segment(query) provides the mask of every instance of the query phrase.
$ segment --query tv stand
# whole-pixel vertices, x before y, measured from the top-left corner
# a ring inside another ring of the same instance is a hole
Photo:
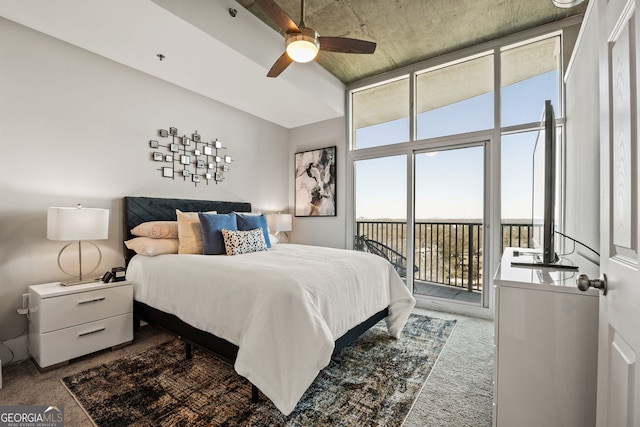
[[[579,270],[579,266],[565,264],[555,263],[530,262],[524,262],[512,261],[510,266],[517,267],[543,267],[553,269],[571,270],[575,271]]]
[[[522,252],[512,247],[512,257],[511,266],[516,267],[541,267],[560,270],[571,270],[576,271],[580,268],[578,266],[567,262],[567,261],[560,258],[556,255],[556,262],[548,263],[543,262],[538,252],[530,252],[528,251]],[[513,259],[522,259],[522,261],[513,261]]]

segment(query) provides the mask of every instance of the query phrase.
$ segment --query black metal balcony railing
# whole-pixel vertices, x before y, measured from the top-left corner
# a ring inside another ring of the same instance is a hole
[[[473,291],[482,291],[483,241],[483,224],[475,222],[460,222],[432,221],[430,222],[416,222],[414,233],[415,244],[414,265],[414,280],[447,285]],[[371,251],[388,258],[403,277],[412,269],[406,268],[406,222],[361,220],[356,222],[356,232],[354,249]],[[506,247],[531,247],[531,235],[532,225],[523,223],[502,223],[501,227],[502,237],[502,250]],[[378,247],[385,247],[391,256],[386,255],[377,250],[370,242],[375,242]]]

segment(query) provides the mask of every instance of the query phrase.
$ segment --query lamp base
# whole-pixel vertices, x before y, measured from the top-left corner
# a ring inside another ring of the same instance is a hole
[[[61,260],[64,251],[71,245],[77,242],[71,242],[65,245],[59,252],[57,260],[58,266],[60,270],[69,276],[74,277],[74,280],[63,283],[66,287],[66,284],[71,285],[87,283],[93,282],[100,279],[91,278],[86,280],[86,275],[93,273],[100,266],[102,259],[102,254],[100,249],[93,241],[78,241],[78,269],[79,275],[72,274],[68,272],[63,268]],[[95,247],[98,255],[97,263],[95,265],[89,272],[83,274],[82,249],[82,243],[87,243]]]
[[[279,242],[284,243],[288,243],[289,241],[289,237],[287,232],[283,231],[279,231],[274,234],[274,235],[278,240]]]
[[[84,284],[98,282],[102,279],[100,278],[92,278],[90,279],[77,280],[75,281],[63,282],[59,283],[63,286],[71,286]]]

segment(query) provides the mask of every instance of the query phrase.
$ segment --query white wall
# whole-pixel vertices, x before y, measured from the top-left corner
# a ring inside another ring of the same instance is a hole
[[[565,233],[577,239],[598,252],[600,244],[599,233],[599,214],[600,210],[599,189],[600,184],[599,151],[599,89],[597,31],[597,13],[589,13],[585,18],[578,42],[565,76],[566,90],[566,156]],[[577,249],[579,253],[593,261],[598,261],[598,256],[578,245]],[[567,241],[564,249],[570,249],[573,245]]]
[[[66,279],[57,268],[56,255],[64,243],[46,240],[46,211],[48,206],[74,206],[80,202],[87,207],[110,208],[109,240],[96,242],[103,250],[103,260],[98,273],[122,264],[122,196],[135,195],[241,201],[252,202],[255,211],[288,211],[288,185],[291,174],[289,161],[288,130],[14,23],[0,17],[0,162],[0,341],[10,340],[26,332],[27,320],[15,312],[28,285]],[[234,160],[227,180],[219,184],[199,185],[160,177],[159,164],[150,160],[149,139],[157,139],[157,129],[176,126],[182,134],[197,131],[206,139],[222,139]],[[10,358],[7,348],[0,345],[0,357],[5,365]],[[216,78],[214,69],[210,78]]]
[[[337,215],[333,217],[294,217],[291,234],[291,242],[339,248],[346,248],[345,226],[346,208],[346,176],[347,172],[346,155],[346,127],[344,118],[337,118],[314,124],[291,129],[289,138],[290,152],[289,157],[290,161],[289,168],[291,178],[289,184],[289,188],[291,212],[294,212],[295,201],[294,162],[295,153],[304,151],[332,146],[337,146],[336,161],[336,199]]]

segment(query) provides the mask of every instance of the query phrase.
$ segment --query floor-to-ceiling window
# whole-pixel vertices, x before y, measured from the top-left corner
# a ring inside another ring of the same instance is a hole
[[[388,258],[402,277],[406,277],[406,245],[407,240],[406,231],[407,221],[406,202],[407,198],[406,183],[406,156],[401,154],[354,161],[353,167],[355,191],[356,225],[354,243],[356,249],[369,251]]]
[[[388,258],[406,280],[419,302],[429,300],[470,305],[485,309],[489,306],[488,280],[504,246],[527,246],[531,219],[531,155],[545,99],[550,99],[555,107],[558,126],[562,126],[562,31],[508,38],[456,57],[452,55],[441,61],[430,61],[404,69],[398,76],[349,88],[349,157],[352,168],[351,199],[353,203],[353,248],[369,251]]]
[[[500,86],[501,112],[500,116],[502,133],[501,138],[501,249],[505,247],[528,247],[532,246],[532,198],[533,154],[539,131],[544,102],[550,99],[556,112],[556,117],[561,118],[563,110],[560,104],[562,90],[561,79],[562,71],[561,36],[554,36],[508,45],[501,48],[501,57],[502,69]],[[560,200],[562,196],[561,180],[557,180],[556,198]],[[562,139],[561,126],[556,134],[561,147]],[[562,225],[561,213],[557,212],[557,224]],[[555,203],[555,207],[560,207],[562,203]],[[561,162],[556,163],[561,168]]]

